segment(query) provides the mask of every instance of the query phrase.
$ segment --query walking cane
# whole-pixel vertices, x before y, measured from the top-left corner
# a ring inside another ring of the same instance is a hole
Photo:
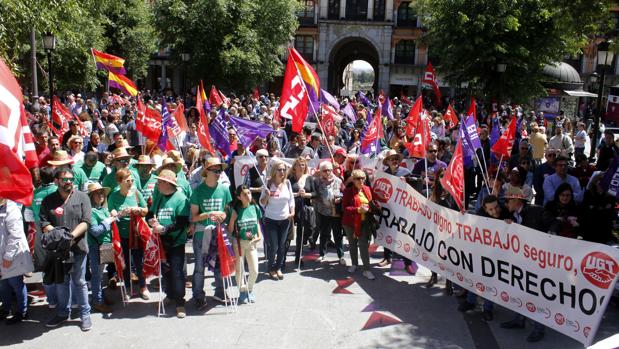
[[[300,212],[301,217],[300,221],[301,227],[301,239],[300,246],[299,259],[297,272],[300,273],[301,269],[301,263],[303,256],[304,235],[305,231],[305,221],[304,208],[305,204],[304,202],[304,198],[301,198],[300,207],[301,211]]]

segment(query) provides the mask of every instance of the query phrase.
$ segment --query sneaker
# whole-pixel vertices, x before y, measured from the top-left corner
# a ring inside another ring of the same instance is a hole
[[[346,266],[347,264],[346,260],[344,258],[340,258],[339,260],[339,264],[343,266]]]
[[[91,308],[100,313],[106,314],[112,312],[112,310],[109,306],[104,303],[99,303],[101,304],[93,304]]]
[[[150,294],[149,290],[145,287],[143,288],[141,288],[139,293],[140,297],[144,300],[149,300],[150,298]]]
[[[176,307],[176,314],[177,318],[181,319],[186,317],[186,311],[184,307],[182,306],[178,307]]]
[[[391,265],[391,261],[387,259],[384,259],[378,263],[378,266],[381,267],[385,267],[389,265],[390,263]]]
[[[371,271],[367,270],[363,272],[363,276],[370,280],[374,280],[375,278],[374,274]]]
[[[319,256],[316,260],[315,259],[316,263],[320,263],[324,261],[324,256]]]
[[[352,265],[348,268],[348,272],[350,273],[354,273],[356,271],[357,267],[356,265]]]
[[[457,309],[460,312],[466,312],[470,310],[474,310],[476,306],[476,304],[474,304],[467,302],[463,302],[465,303],[460,304]]]
[[[49,321],[47,322],[45,326],[49,328],[54,328],[60,325],[69,319],[67,318],[69,317],[62,317],[57,315]]]
[[[248,294],[245,292],[241,292],[238,299],[238,304],[244,304],[248,303]]]
[[[255,303],[255,293],[254,295],[253,291],[249,291],[247,296],[249,303]]]
[[[80,329],[84,332],[91,330],[92,326],[92,322],[90,317],[89,316],[82,319],[80,325]]]
[[[217,292],[212,296],[214,297],[212,298],[221,303],[226,303],[226,300],[222,291],[222,293],[217,293]]]
[[[22,320],[27,318],[28,316],[28,314],[27,313],[21,314],[23,313],[15,313],[10,319],[6,320],[6,325],[12,325],[17,324],[22,322]]]
[[[276,273],[277,275],[277,277],[279,280],[283,280],[284,278],[284,276],[282,272],[280,271],[282,270],[278,270]]]

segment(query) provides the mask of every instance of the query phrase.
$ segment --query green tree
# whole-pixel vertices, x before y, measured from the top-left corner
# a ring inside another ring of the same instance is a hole
[[[99,77],[90,51],[92,47],[126,58],[125,64],[130,74],[140,77],[145,75],[149,56],[156,48],[156,38],[152,23],[152,10],[147,2],[139,0],[122,1],[118,0],[45,0],[2,0],[0,5],[0,57],[6,60],[11,68],[22,81],[23,86],[29,86],[29,78],[32,72],[29,59],[31,47],[29,38],[31,28],[35,30],[37,42],[37,56],[44,71],[39,80],[41,91],[46,91],[48,85],[46,72],[48,68],[42,44],[42,36],[48,31],[54,34],[57,39],[57,46],[52,55],[55,85],[58,92],[69,89],[92,90],[104,81],[104,73]]]
[[[489,97],[510,98],[514,101],[526,102],[532,97],[544,94],[541,72],[545,64],[561,61],[566,54],[576,53],[594,36],[601,33],[607,27],[609,16],[609,0],[420,0],[415,3],[418,13],[425,13],[424,24],[429,30],[423,39],[435,56],[440,57],[440,65],[436,68],[448,81],[456,86],[465,81],[471,82]],[[508,66],[503,74],[495,69],[500,62]]]
[[[205,82],[228,88],[247,89],[262,81],[269,81],[282,73],[282,65],[280,59],[284,52],[287,44],[291,42],[298,23],[295,14],[299,4],[296,0],[156,0],[155,5],[155,22],[164,46],[171,47],[177,60],[180,53],[187,53],[191,55],[190,68],[193,76],[203,78]]]

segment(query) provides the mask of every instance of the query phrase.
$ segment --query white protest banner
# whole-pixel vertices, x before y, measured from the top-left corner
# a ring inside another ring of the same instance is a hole
[[[255,157],[249,156],[238,156],[233,159],[235,160],[233,168],[234,177],[235,183],[237,186],[245,183],[246,176],[248,175],[251,169],[255,166],[256,162]],[[286,158],[272,157],[267,165],[267,177],[271,166],[274,161],[283,161],[289,167],[291,167],[296,159],[290,158]],[[322,160],[316,159],[309,159],[308,162],[308,167],[311,175],[313,175],[318,167],[319,163]],[[323,161],[326,159],[322,159]]]
[[[517,312],[569,336],[587,345],[591,344],[610,298],[619,272],[619,250],[610,246],[551,235],[516,224],[469,214],[463,214],[440,206],[428,200],[399,178],[378,171],[373,182],[373,196],[381,205],[377,243],[401,255],[416,261],[434,271],[440,273],[461,286],[493,302]]]

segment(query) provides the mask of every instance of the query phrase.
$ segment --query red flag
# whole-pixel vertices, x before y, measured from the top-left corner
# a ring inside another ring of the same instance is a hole
[[[222,277],[227,277],[235,273],[235,260],[233,257],[232,247],[227,235],[219,223],[217,226],[217,242],[218,256],[220,260],[220,271]]]
[[[31,205],[33,197],[33,186],[31,174],[28,169],[38,165],[38,159],[34,145],[34,141],[27,122],[21,89],[17,81],[2,59],[0,59],[0,187],[0,197],[21,203],[27,206]]]
[[[471,103],[468,110],[466,115],[467,117],[471,115],[473,115],[473,119],[476,123],[476,102],[474,97],[471,97]]]
[[[379,93],[378,100],[380,104],[383,104],[385,100],[385,96],[384,91],[382,88]]]
[[[365,136],[362,141],[361,146],[362,150],[366,148],[373,143],[380,139],[384,137],[382,122],[380,115],[381,107],[380,109],[380,105],[376,110],[375,114],[371,122],[366,131]]]
[[[422,98],[423,97],[419,96],[416,101],[414,105],[409,112],[406,122],[405,134],[409,139],[413,138],[415,130],[418,126],[421,118],[422,104]]]
[[[120,239],[120,235],[118,229],[116,221],[111,223],[112,237],[112,242],[114,250],[114,255],[115,265],[117,273],[117,278],[122,281],[123,279],[123,271],[125,268],[124,258]]]
[[[332,136],[337,137],[337,130],[335,126],[335,119],[339,118],[339,116],[336,112],[331,106],[327,105],[322,105],[322,110],[321,123],[325,136]]]
[[[162,117],[158,111],[154,109],[145,106],[142,102],[141,98],[138,98],[137,107],[136,130],[141,133],[145,137],[151,140],[156,143],[159,139],[161,133],[162,125]]]
[[[506,158],[509,158],[511,153],[515,138],[516,128],[516,116],[512,117],[512,118],[508,127],[503,133],[500,137],[498,141],[492,146],[491,151],[499,156]]]
[[[217,90],[222,100],[222,102],[228,109],[230,106],[230,99],[225,96],[220,90]]]
[[[215,107],[219,107],[223,102],[222,97],[221,97],[219,92],[213,84],[212,86],[209,95],[209,103]]]
[[[458,118],[456,115],[456,113],[451,104],[449,104],[446,111],[443,119],[449,123],[447,125],[449,129],[453,129],[454,128],[458,125]]]
[[[301,134],[307,114],[309,103],[313,103],[317,110],[320,93],[320,82],[316,73],[310,64],[304,60],[302,56],[293,48],[289,48],[289,52],[280,101],[279,111],[281,117],[292,119],[292,131]]]
[[[196,105],[199,115],[199,119],[197,132],[198,138],[202,147],[210,152],[214,157],[216,153],[214,149],[212,144],[208,127],[208,122],[205,114],[204,107],[204,103],[202,99],[203,90],[199,86],[198,88]]]
[[[430,141],[430,136],[429,119],[424,116],[418,118],[417,127],[415,127],[415,133],[410,142],[405,143],[405,146],[408,150],[410,156],[420,158],[424,158],[426,155],[426,148]]]
[[[145,278],[149,276],[157,276],[159,275],[161,259],[163,259],[163,251],[161,248],[160,239],[158,234],[153,234],[143,217],[131,215],[131,219],[132,223],[135,222],[135,233],[131,233],[130,237],[133,236],[139,237],[141,246],[143,246],[144,255],[143,268],[143,274]],[[131,226],[134,227],[133,223]]]
[[[174,109],[173,114],[174,118],[176,121],[181,131],[185,132],[189,132],[189,128],[184,113],[184,105],[180,102],[176,109]]]
[[[259,100],[260,98],[260,91],[258,86],[257,86],[252,89],[252,98],[255,100]]]
[[[428,62],[424,74],[423,83],[428,84],[432,87],[435,95],[435,104],[440,107],[442,104],[442,95],[438,83],[436,79],[436,74],[431,63],[432,62]]]
[[[462,140],[458,139],[454,153],[450,163],[440,181],[443,187],[454,199],[461,211],[464,210],[464,172],[463,163]]]
[[[52,122],[56,124],[58,128],[57,128],[60,133],[59,138],[61,143],[63,141],[63,137],[65,133],[69,130],[68,121],[73,118],[72,114],[61,104],[57,96],[53,96],[51,108],[52,110]]]

